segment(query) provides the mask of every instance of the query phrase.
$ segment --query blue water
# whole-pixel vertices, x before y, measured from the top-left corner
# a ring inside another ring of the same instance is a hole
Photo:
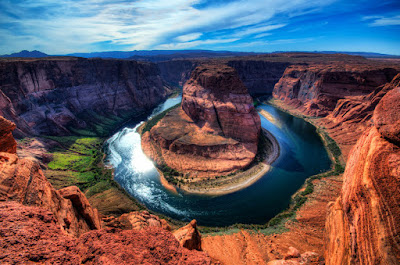
[[[268,120],[260,115],[262,127],[268,130],[275,136],[279,143],[281,152],[279,157],[272,165],[272,169],[254,184],[249,187],[234,193],[217,197],[180,194],[174,194],[167,190],[161,185],[158,174],[152,163],[143,153],[140,146],[140,137],[136,130],[137,126],[123,128],[109,139],[106,143],[105,148],[107,154],[106,163],[115,168],[115,180],[134,197],[148,208],[156,212],[164,214],[173,218],[185,221],[196,219],[200,225],[211,226],[225,226],[237,223],[244,223],[263,224],[280,212],[288,207],[291,197],[301,186],[309,176],[328,170],[331,166],[331,162],[321,140],[313,126],[301,119],[292,116],[277,109],[272,106],[266,104],[259,106],[269,113],[273,119]],[[154,111],[153,115],[181,102],[181,98],[169,99]]]

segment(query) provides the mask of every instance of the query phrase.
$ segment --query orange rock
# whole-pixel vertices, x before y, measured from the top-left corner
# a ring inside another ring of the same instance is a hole
[[[4,118],[4,117],[0,116],[0,152],[15,153],[16,153],[16,150],[17,144],[13,137],[12,132],[16,127],[17,126],[13,123]]]
[[[180,245],[190,250],[194,249],[197,250],[201,250],[201,235],[197,228],[197,224],[196,220],[192,220],[189,224],[173,232],[173,234],[178,241],[179,241]]]
[[[210,258],[204,253],[183,248],[170,232],[160,228],[153,227],[142,230],[131,230],[105,229],[88,232],[77,238],[72,237],[63,233],[52,213],[40,207],[34,206],[26,206],[16,202],[9,201],[0,203],[0,264],[7,264],[90,264],[198,264],[204,265],[211,264]]]
[[[181,107],[171,111],[148,132],[144,133],[142,137],[142,147],[145,153],[159,165],[166,165],[182,173],[192,176],[212,176],[225,175],[248,166],[253,160],[257,152],[258,137],[260,132],[260,119],[252,104],[252,99],[248,93],[246,88],[239,79],[235,70],[224,65],[204,65],[196,68],[191,77],[184,87]]]
[[[326,222],[327,234],[325,257],[327,264],[400,264],[400,249],[398,244],[400,236],[400,148],[397,143],[399,118],[399,104],[400,88],[395,88],[387,93],[376,107],[373,118],[376,126],[366,131],[358,141],[349,157],[344,175],[344,181],[342,194],[331,208]]]

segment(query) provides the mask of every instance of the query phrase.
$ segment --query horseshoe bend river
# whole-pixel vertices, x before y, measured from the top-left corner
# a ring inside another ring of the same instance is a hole
[[[199,225],[210,226],[226,226],[237,223],[254,224],[263,224],[289,206],[291,197],[301,186],[309,176],[328,170],[331,166],[331,162],[322,141],[316,131],[315,127],[301,119],[281,111],[271,105],[263,104],[258,108],[265,110],[269,119],[261,116],[261,125],[275,136],[280,146],[280,156],[272,164],[272,169],[268,172],[254,184],[237,192],[221,196],[208,196],[190,195],[182,193],[174,194],[162,186],[158,173],[153,164],[142,152],[140,136],[135,130],[141,123],[121,129],[106,141],[104,148],[106,154],[105,163],[114,168],[114,179],[130,194],[149,209],[178,220],[187,221],[196,219]],[[151,117],[181,102],[181,97],[167,99],[154,110]]]

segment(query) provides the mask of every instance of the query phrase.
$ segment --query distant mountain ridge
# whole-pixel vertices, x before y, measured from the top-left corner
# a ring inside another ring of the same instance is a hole
[[[35,50],[33,51],[23,50],[17,53],[14,53],[6,55],[0,55],[0,57],[15,57],[32,58],[41,58],[50,56],[42,52]]]
[[[33,51],[23,50],[19,52],[10,54],[0,55],[0,57],[9,57],[32,58],[41,58],[51,56],[68,56],[88,58],[104,58],[127,59],[132,59],[142,61],[148,61],[155,62],[166,61],[176,59],[203,58],[238,56],[245,56],[263,54],[286,53],[289,51],[277,51],[269,53],[223,51],[203,50],[145,50],[123,51],[109,51],[101,52],[79,53],[75,53],[55,55],[49,55],[40,51],[35,50]],[[399,59],[400,55],[394,55],[370,52],[357,52],[335,51],[296,51],[302,53],[338,54],[343,54],[361,56],[368,58],[392,58]]]

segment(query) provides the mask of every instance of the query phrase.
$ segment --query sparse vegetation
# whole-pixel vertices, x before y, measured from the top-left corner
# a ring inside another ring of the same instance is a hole
[[[178,104],[162,112],[155,116],[151,119],[146,122],[142,130],[142,134],[146,132],[151,130],[151,128],[157,124],[167,113],[173,109],[174,109],[180,106],[180,104]]]

